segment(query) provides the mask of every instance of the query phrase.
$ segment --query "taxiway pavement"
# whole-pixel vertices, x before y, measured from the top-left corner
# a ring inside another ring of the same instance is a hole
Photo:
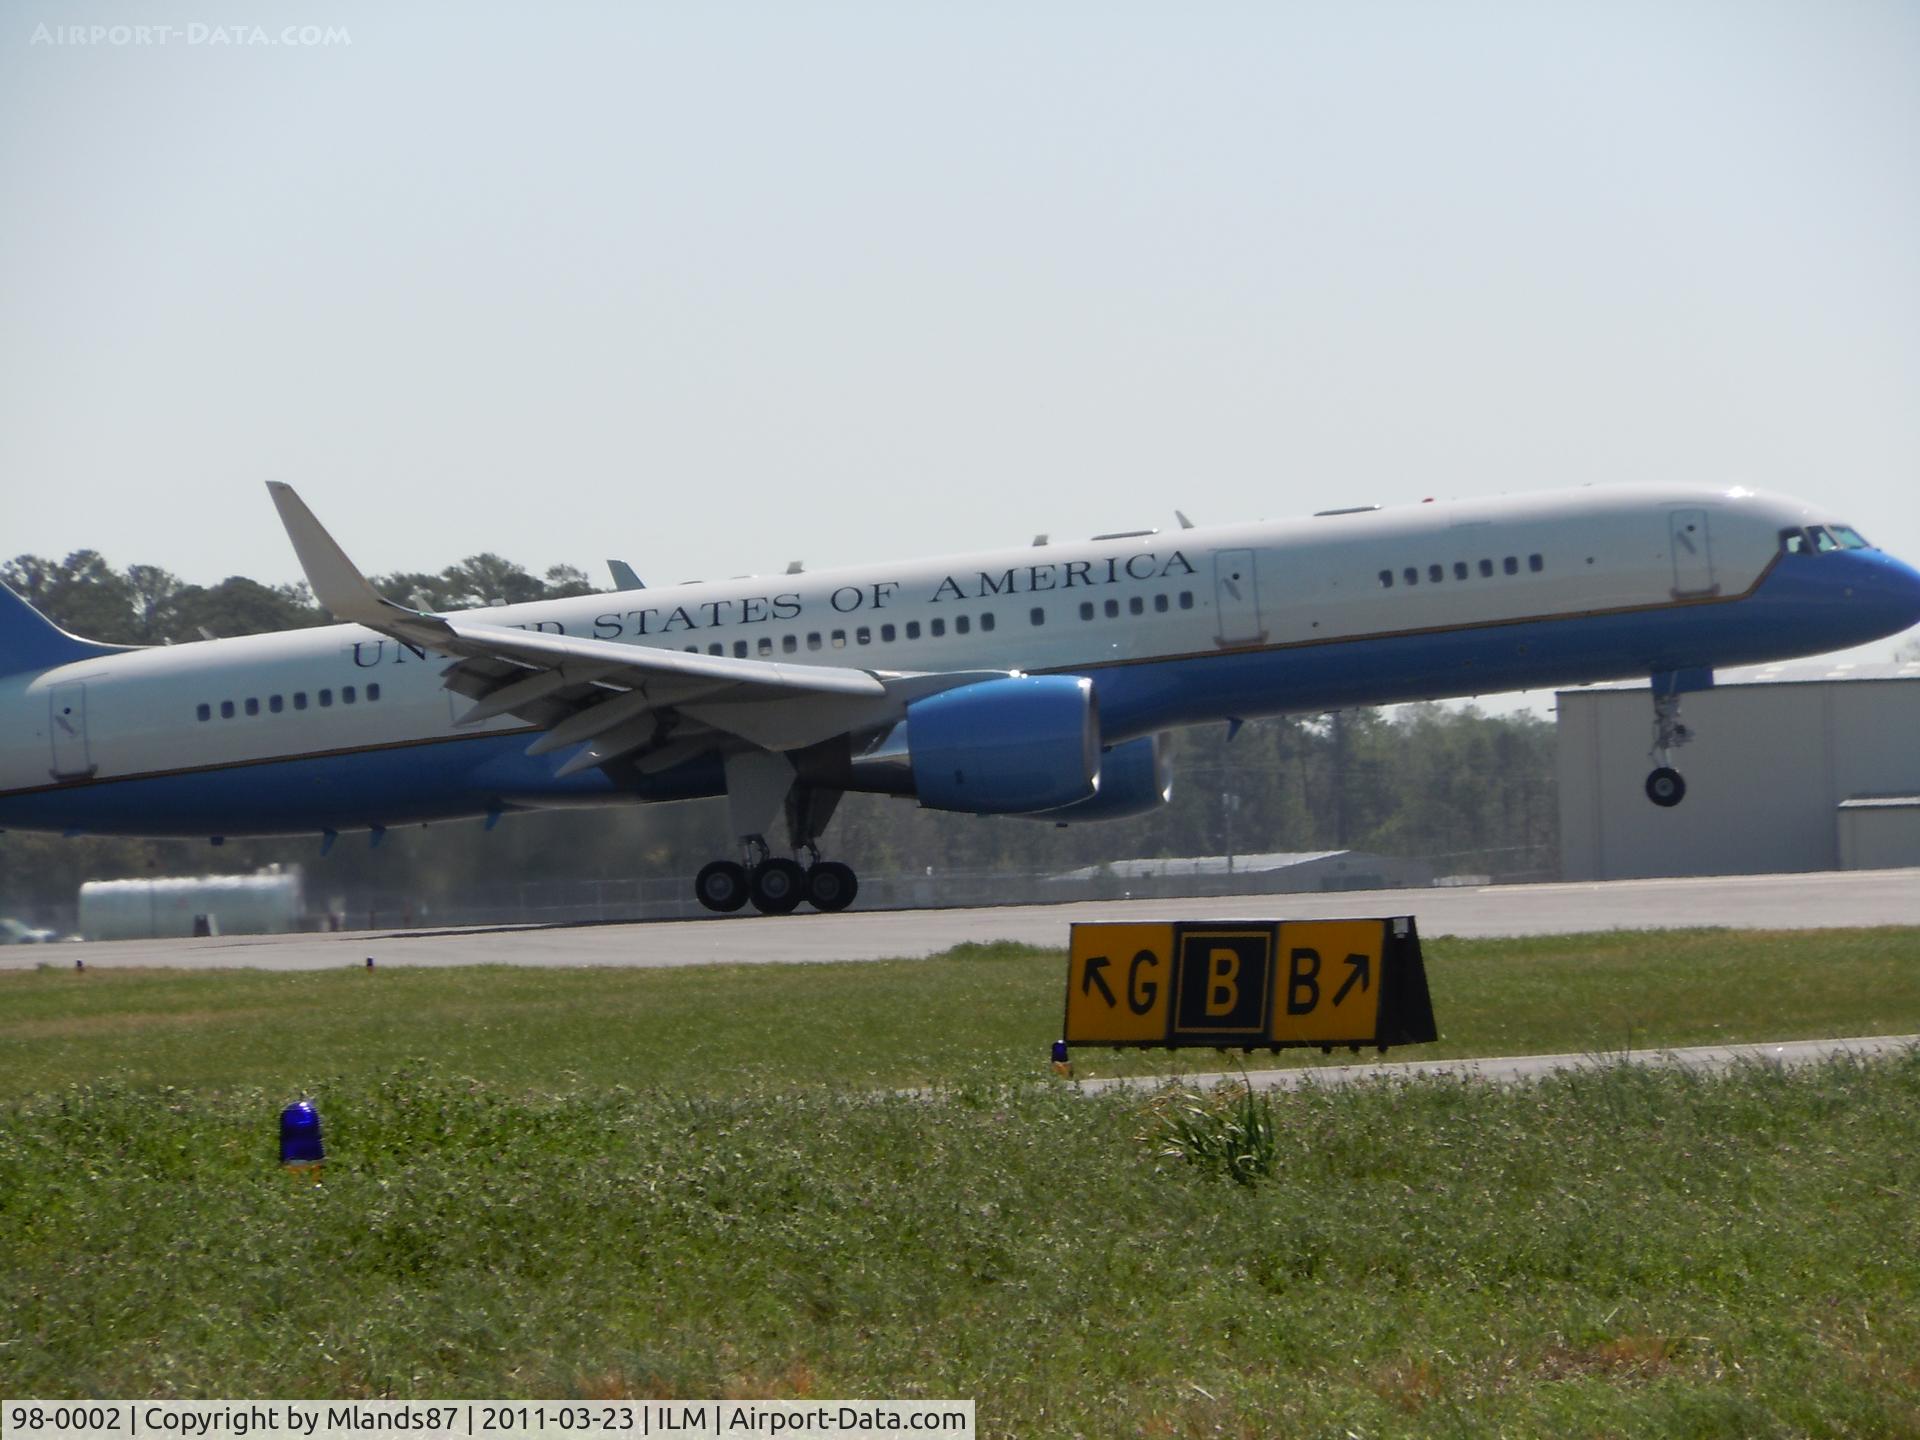
[[[100,942],[0,949],[0,968],[31,968],[37,964],[203,968],[317,969],[361,965],[371,955],[379,965],[681,966],[694,964],[828,962],[924,957],[966,942],[1009,940],[1064,948],[1071,923],[1101,920],[1293,918],[1413,914],[1423,936],[1506,936],[1709,926],[1778,929],[1920,924],[1920,869],[1802,874],[1099,902],[964,909],[718,917],[701,920]]]

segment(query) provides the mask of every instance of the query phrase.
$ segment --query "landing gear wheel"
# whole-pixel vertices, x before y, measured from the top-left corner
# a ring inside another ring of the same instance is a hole
[[[839,862],[817,862],[806,871],[806,898],[816,910],[829,913],[841,911],[849,906],[857,894],[858,884],[855,874],[849,866]]]
[[[1660,767],[1651,772],[1646,781],[1645,788],[1647,796],[1654,804],[1666,808],[1677,806],[1682,800],[1686,792],[1686,782],[1677,771],[1669,767]]]
[[[789,859],[777,858],[767,860],[755,867],[749,881],[750,898],[756,909],[770,915],[791,913],[800,903],[806,892],[806,874],[797,863]]]
[[[706,865],[697,875],[694,888],[696,896],[702,905],[712,911],[727,913],[739,910],[747,901],[749,892],[748,876],[743,866],[730,861],[719,860]]]

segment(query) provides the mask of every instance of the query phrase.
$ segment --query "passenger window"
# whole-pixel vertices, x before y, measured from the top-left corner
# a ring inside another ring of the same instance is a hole
[[[1155,594],[1154,601],[1154,608],[1157,613],[1166,613],[1169,609],[1169,600],[1167,594]]]
[[[759,655],[764,658],[773,654],[773,641],[771,636],[758,637],[756,648]]]
[[[323,708],[329,708],[333,703],[333,691],[323,688],[317,692],[318,705]]]
[[[1091,621],[1094,617],[1094,605],[1090,602],[1081,602],[1079,608],[1080,618],[1084,621]]]
[[[1379,580],[1382,588],[1392,588],[1394,582],[1393,578],[1393,574],[1391,570],[1383,570],[1379,572]]]
[[[1543,572],[1544,562],[1542,554],[1535,553],[1528,557],[1529,570],[1533,573]]]
[[[283,696],[277,694],[269,697],[268,708],[271,713],[277,714],[282,713],[284,706]],[[378,685],[369,685],[369,699],[378,699]]]
[[[304,711],[308,706],[308,699],[305,692],[295,692],[293,699],[293,704],[296,711]]]
[[[251,717],[260,715],[260,704],[257,698],[250,697],[244,703],[245,714]]]
[[[748,643],[744,640],[733,641],[733,653],[736,658],[746,658],[748,654]]]
[[[798,637],[792,634],[782,636],[782,652],[789,654],[796,653],[798,649]]]
[[[1419,584],[1419,573],[1416,567],[1409,566],[1403,570],[1402,577],[1405,585],[1412,586]]]
[[[919,639],[921,632],[921,624],[917,621],[910,621],[904,626],[905,636],[908,640]]]
[[[1517,557],[1509,556],[1504,559],[1503,565],[1504,571],[1507,575],[1516,575],[1518,572],[1518,562]]]
[[[1194,603],[1194,598],[1192,592],[1180,592],[1179,599],[1179,607],[1183,610],[1192,610]]]
[[[227,700],[220,703],[220,711],[222,719],[229,719],[234,718],[235,712],[234,702]]]
[[[818,632],[812,632],[807,635],[806,643],[809,651],[816,651],[822,648],[822,635]]]
[[[1469,565],[1463,561],[1456,561],[1453,566],[1455,579],[1461,581],[1467,580],[1470,575]]]
[[[1137,595],[1130,598],[1128,604],[1129,613],[1135,616],[1144,614],[1145,605],[1143,597]]]
[[[196,714],[199,721],[209,721],[211,718],[211,705],[207,703],[199,703],[196,708]]]
[[[342,701],[346,704],[351,704],[356,703],[357,697],[357,692],[355,687],[351,686],[345,686],[342,690]]]
[[[866,645],[871,643],[872,635],[870,627],[862,626],[856,628],[855,635],[856,644]]]
[[[1030,623],[1036,627],[1044,625],[1045,621],[1045,610],[1041,607],[1033,607],[1030,611]]]
[[[1428,571],[1428,578],[1430,583],[1441,583],[1444,578],[1444,569],[1442,565],[1436,563],[1430,565]]]
[[[1484,578],[1492,577],[1494,573],[1494,566],[1492,560],[1487,558],[1482,558],[1478,563],[1479,573]]]
[[[964,615],[956,616],[954,624],[956,633],[961,634],[969,633],[971,626],[970,618]]]
[[[724,644],[718,642],[709,644],[707,653],[713,656],[723,656],[725,652],[725,648]]]
[[[683,647],[684,653],[699,654],[699,647],[696,645],[690,645]]]
[[[370,703],[379,701],[381,697],[381,686],[377,683],[369,683],[366,688],[366,698]],[[272,707],[276,712],[280,709],[279,697],[275,696],[272,703]]]
[[[833,630],[829,636],[829,641],[832,648],[839,649],[846,648],[847,638],[845,630]]]
[[[880,637],[883,643],[891,643],[895,641],[897,634],[896,628],[892,623],[882,624],[880,631]]]
[[[929,622],[930,635],[935,638],[942,637],[945,633],[945,622],[943,618],[935,618]]]

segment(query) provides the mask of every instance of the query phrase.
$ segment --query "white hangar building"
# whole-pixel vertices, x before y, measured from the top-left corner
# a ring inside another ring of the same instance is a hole
[[[1803,661],[1719,672],[1713,689],[1684,694],[1681,716],[1695,738],[1672,756],[1687,785],[1684,801],[1669,809],[1651,803],[1644,788],[1652,766],[1653,702],[1647,683],[1597,686],[1558,692],[1557,765],[1563,878],[1581,880],[1920,866],[1920,662],[1876,665]]]

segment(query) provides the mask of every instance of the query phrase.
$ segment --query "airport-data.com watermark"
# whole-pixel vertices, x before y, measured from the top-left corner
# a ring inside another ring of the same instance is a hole
[[[351,46],[353,40],[346,26],[303,24],[268,27],[250,23],[221,23],[198,21],[174,25],[117,23],[113,24],[37,23],[31,35],[30,46],[69,49],[93,48],[331,48]]]

